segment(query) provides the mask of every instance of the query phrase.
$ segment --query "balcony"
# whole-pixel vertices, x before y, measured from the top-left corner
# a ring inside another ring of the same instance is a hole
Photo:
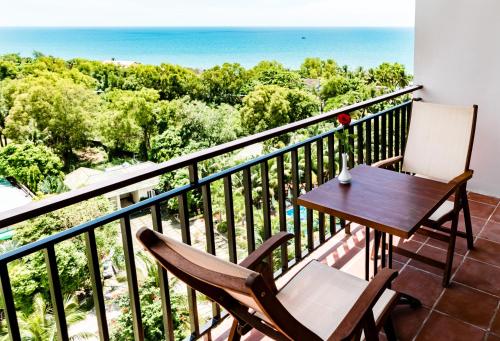
[[[331,122],[340,112],[358,113],[359,118],[349,128],[357,137],[349,139],[353,149],[349,159],[351,168],[357,164],[370,164],[403,152],[411,113],[411,94],[423,87],[417,85],[337,110],[329,112],[156,165],[144,170],[26,205],[0,214],[0,228],[11,226],[160,175],[184,171],[190,175],[188,183],[53,235],[22,246],[0,255],[0,277],[5,317],[10,337],[15,341],[21,338],[20,312],[16,311],[10,264],[35,254],[43,253],[57,335],[62,341],[68,339],[71,331],[65,311],[57,249],[69,241],[84,241],[91,292],[87,293],[96,316],[83,327],[96,333],[101,340],[108,340],[110,326],[117,317],[111,313],[109,299],[105,293],[106,281],[96,235],[102,228],[116,228],[120,239],[129,304],[122,312],[129,311],[133,337],[138,340],[144,340],[144,312],[141,308],[140,289],[145,280],[138,275],[149,263],[138,256],[140,249],[134,238],[135,230],[145,225],[161,232],[173,235],[184,242],[236,263],[277,231],[295,232],[293,242],[274,256],[277,281],[285,281],[313,257],[332,266],[362,277],[364,269],[363,249],[365,242],[364,228],[353,223],[300,208],[294,201],[300,194],[338,175],[339,144]],[[418,309],[398,308],[394,315],[398,335],[402,340],[419,339],[438,339],[455,336],[468,340],[500,338],[500,316],[496,317],[500,298],[497,284],[500,277],[499,262],[496,256],[500,239],[500,199],[469,193],[477,249],[469,252],[459,239],[454,262],[452,286],[446,290],[441,287],[440,273],[422,263],[396,255],[394,265],[401,272],[393,287],[419,298],[424,306]],[[230,323],[226,313],[189,288],[185,288],[165,271],[157,269],[157,277],[163,315],[163,330],[168,340],[179,338],[174,319],[172,291],[181,292],[185,299],[186,322],[189,327],[187,339],[225,339]],[[243,148],[281,137],[292,142],[281,148],[207,174],[204,165]],[[395,241],[400,246],[438,260],[445,258],[445,245],[417,234],[408,241]],[[250,332],[245,338],[250,340],[265,339],[256,332]],[[164,208],[170,203],[178,210],[170,217]],[[298,141],[293,138],[301,130],[308,133],[308,137]],[[235,216],[237,203],[242,203],[238,210],[242,215]],[[224,208],[216,212],[214,208],[217,203]]]

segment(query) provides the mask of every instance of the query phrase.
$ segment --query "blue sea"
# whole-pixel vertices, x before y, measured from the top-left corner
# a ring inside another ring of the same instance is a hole
[[[96,60],[130,60],[148,64],[172,63],[195,68],[207,68],[226,62],[237,62],[246,67],[250,67],[262,60],[276,60],[291,68],[298,68],[306,57],[334,58],[340,65],[372,67],[384,62],[398,62],[404,64],[411,73],[413,69],[413,55],[414,35],[413,28],[365,28],[361,27],[341,28],[196,28],[5,28],[0,28],[0,54],[11,53],[19,53],[24,56],[29,56],[34,51],[67,59],[81,57]]]

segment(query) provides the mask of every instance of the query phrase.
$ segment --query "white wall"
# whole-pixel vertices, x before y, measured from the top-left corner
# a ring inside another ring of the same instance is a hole
[[[416,0],[415,41],[415,84],[424,84],[424,89],[419,95],[426,101],[449,104],[466,105],[478,104],[479,108],[475,140],[471,163],[471,168],[476,172],[469,186],[470,190],[485,194],[500,196],[500,0]]]

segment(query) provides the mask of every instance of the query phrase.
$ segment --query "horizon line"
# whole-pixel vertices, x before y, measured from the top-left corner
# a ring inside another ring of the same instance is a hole
[[[134,25],[127,26],[123,25],[109,26],[104,25],[86,26],[82,25],[72,26],[59,25],[61,26],[47,25],[0,25],[0,28],[64,28],[68,29],[87,28],[97,28],[101,29],[110,28],[269,28],[307,28],[311,29],[318,28],[414,28],[414,25],[390,25],[386,26],[380,25],[366,25],[327,25],[323,26],[319,25],[308,26],[304,25],[293,26],[285,25],[280,26],[278,25],[244,25],[240,26],[230,25],[198,25],[174,26],[148,25],[150,26]]]

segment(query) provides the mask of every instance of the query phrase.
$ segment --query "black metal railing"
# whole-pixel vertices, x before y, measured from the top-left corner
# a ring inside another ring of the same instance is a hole
[[[181,240],[188,245],[192,243],[190,216],[192,208],[188,201],[188,194],[195,192],[201,197],[200,209],[205,224],[206,252],[216,255],[217,251],[215,237],[212,185],[217,181],[222,181],[226,227],[227,251],[229,260],[237,264],[242,253],[250,253],[257,247],[260,227],[264,241],[277,231],[291,231],[295,233],[292,245],[282,247],[276,258],[278,265],[277,276],[282,274],[342,229],[346,224],[335,217],[330,217],[307,210],[304,218],[294,200],[302,192],[333,178],[339,171],[338,162],[341,151],[335,132],[339,129],[333,129],[199,179],[198,165],[202,162],[246,146],[273,138],[332,119],[342,112],[368,110],[375,104],[401,98],[423,87],[413,86],[399,91],[235,141],[160,164],[143,173],[67,193],[0,214],[0,228],[14,224],[149,178],[188,167],[190,183],[173,189],[132,205],[0,255],[0,282],[9,334],[13,341],[21,338],[8,268],[9,263],[40,251],[44,252],[51,298],[59,340],[68,340],[68,333],[56,256],[54,249],[57,244],[82,235],[85,239],[88,265],[92,287],[92,292],[100,339],[109,340],[109,333],[95,233],[96,229],[113,222],[120,223],[134,334],[136,340],[144,340],[136,264],[131,225],[131,215],[146,211],[151,215],[153,229],[163,232],[162,208],[169,200],[177,200]],[[349,140],[353,147],[350,157],[350,165],[375,162],[388,156],[400,155],[404,147],[411,110],[411,101],[407,101],[374,114],[369,114],[352,123],[348,130],[357,135]],[[211,320],[201,326],[198,310],[197,293],[188,287],[187,294],[191,333],[190,338],[197,338],[209,332],[225,316],[219,307],[213,303]],[[159,267],[159,279],[166,339],[174,340],[173,319],[170,298],[169,274]],[[241,182],[244,205],[244,217],[241,222],[235,218],[234,197],[234,180]],[[255,170],[258,170],[261,193],[258,198],[253,197],[252,170],[255,177]],[[245,231],[246,248],[243,252],[237,243],[237,229],[243,226]],[[260,210],[262,222],[259,226],[255,220],[256,210]],[[271,177],[277,180],[272,194],[270,182]]]

